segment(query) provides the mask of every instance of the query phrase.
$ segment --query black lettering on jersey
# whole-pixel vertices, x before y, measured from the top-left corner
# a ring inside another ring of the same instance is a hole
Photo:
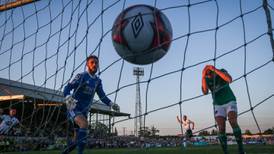
[[[6,121],[6,125],[11,126],[12,125],[12,121]]]
[[[77,74],[74,79],[73,79],[71,83],[73,84],[79,80],[80,80],[81,76],[81,74]]]

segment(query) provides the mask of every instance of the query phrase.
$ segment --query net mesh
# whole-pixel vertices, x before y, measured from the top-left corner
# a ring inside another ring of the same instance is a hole
[[[261,132],[272,125],[270,121],[273,116],[269,109],[273,104],[274,91],[273,86],[273,42],[272,27],[273,1],[254,1],[250,3],[246,0],[229,2],[213,0],[174,1],[169,3],[163,0],[139,1],[113,0],[107,1],[85,0],[81,1],[63,0],[59,1],[45,0],[32,3],[0,12],[0,77],[12,81],[34,85],[36,89],[49,88],[58,92],[63,90],[64,86],[78,73],[85,70],[85,60],[88,55],[93,54],[99,56],[100,66],[99,74],[103,81],[105,91],[112,100],[121,106],[121,111],[125,110],[133,115],[134,111],[136,81],[132,73],[133,65],[120,58],[113,48],[111,38],[111,29],[115,18],[123,10],[131,5],[143,3],[159,8],[169,19],[173,28],[173,35],[172,44],[168,54],[156,63],[144,66],[145,74],[140,82],[143,110],[142,116],[144,127],[154,125],[164,134],[176,134],[183,130],[176,123],[176,116],[186,114],[198,123],[196,133],[216,127],[214,121],[210,95],[202,95],[201,88],[201,74],[203,67],[207,64],[211,64],[219,68],[226,68],[233,78],[232,88],[235,92],[238,104],[240,125],[244,128],[254,127],[255,131]],[[38,109],[26,110],[27,104],[21,102],[19,113],[21,117],[20,121],[28,127],[34,127],[32,121],[36,121],[34,134],[55,134],[59,132],[62,124],[67,122],[59,123],[57,119],[63,115],[65,111],[61,110],[58,106],[44,107]],[[123,119],[115,119],[110,123],[119,128],[127,128],[129,135],[133,126],[133,120],[136,116]],[[41,118],[37,123],[36,112],[40,114]],[[7,109],[15,103],[11,100],[12,104],[3,108]],[[1,88],[2,93],[7,94],[4,88]],[[170,124],[172,127],[163,127]],[[32,113],[24,116],[26,112]]]

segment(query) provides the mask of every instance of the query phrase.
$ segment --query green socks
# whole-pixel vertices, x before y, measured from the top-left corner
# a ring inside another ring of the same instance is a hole
[[[241,130],[239,126],[238,126],[234,128],[233,129],[233,133],[235,137],[236,141],[238,145],[238,149],[240,154],[244,153],[243,146],[242,135]]]
[[[219,133],[218,137],[222,147],[224,154],[228,154],[227,145],[227,138],[226,133]]]
[[[241,130],[239,126],[237,126],[233,128],[233,133],[235,137],[236,141],[238,145],[238,148],[239,154],[244,154],[244,152],[243,143]],[[227,137],[225,132],[219,132],[219,133],[218,137],[222,147],[224,154],[228,154],[227,143]]]

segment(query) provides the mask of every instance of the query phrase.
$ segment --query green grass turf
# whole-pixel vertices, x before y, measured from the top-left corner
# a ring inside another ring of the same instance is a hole
[[[97,149],[91,150],[93,149],[87,149],[85,150],[85,154],[222,154],[222,152],[220,146],[214,145],[216,146],[209,146],[193,147],[189,147],[185,149],[179,148],[160,148],[140,149],[132,149],[128,148],[118,149]],[[247,154],[274,154],[274,145],[246,145],[245,148]],[[26,152],[22,152],[20,153],[27,154],[60,154],[60,151],[52,150],[48,150],[50,151],[38,151]],[[237,154],[237,146],[232,145],[234,146],[229,146],[229,148],[230,154]],[[21,152],[9,152],[6,154],[18,154]],[[76,154],[76,151],[74,151],[70,154]]]

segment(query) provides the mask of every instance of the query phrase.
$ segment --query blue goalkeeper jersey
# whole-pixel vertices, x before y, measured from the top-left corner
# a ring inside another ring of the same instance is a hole
[[[91,75],[87,72],[82,72],[84,73],[77,74],[73,80],[65,86],[64,91],[64,96],[70,95],[70,93],[73,89],[73,92],[72,97],[77,100],[75,110],[79,111],[83,113],[88,113],[91,104],[92,104],[94,96],[94,95],[96,92],[102,102],[109,106],[111,101],[106,95],[104,91],[102,86],[102,82],[100,78],[99,77],[95,75]]]

